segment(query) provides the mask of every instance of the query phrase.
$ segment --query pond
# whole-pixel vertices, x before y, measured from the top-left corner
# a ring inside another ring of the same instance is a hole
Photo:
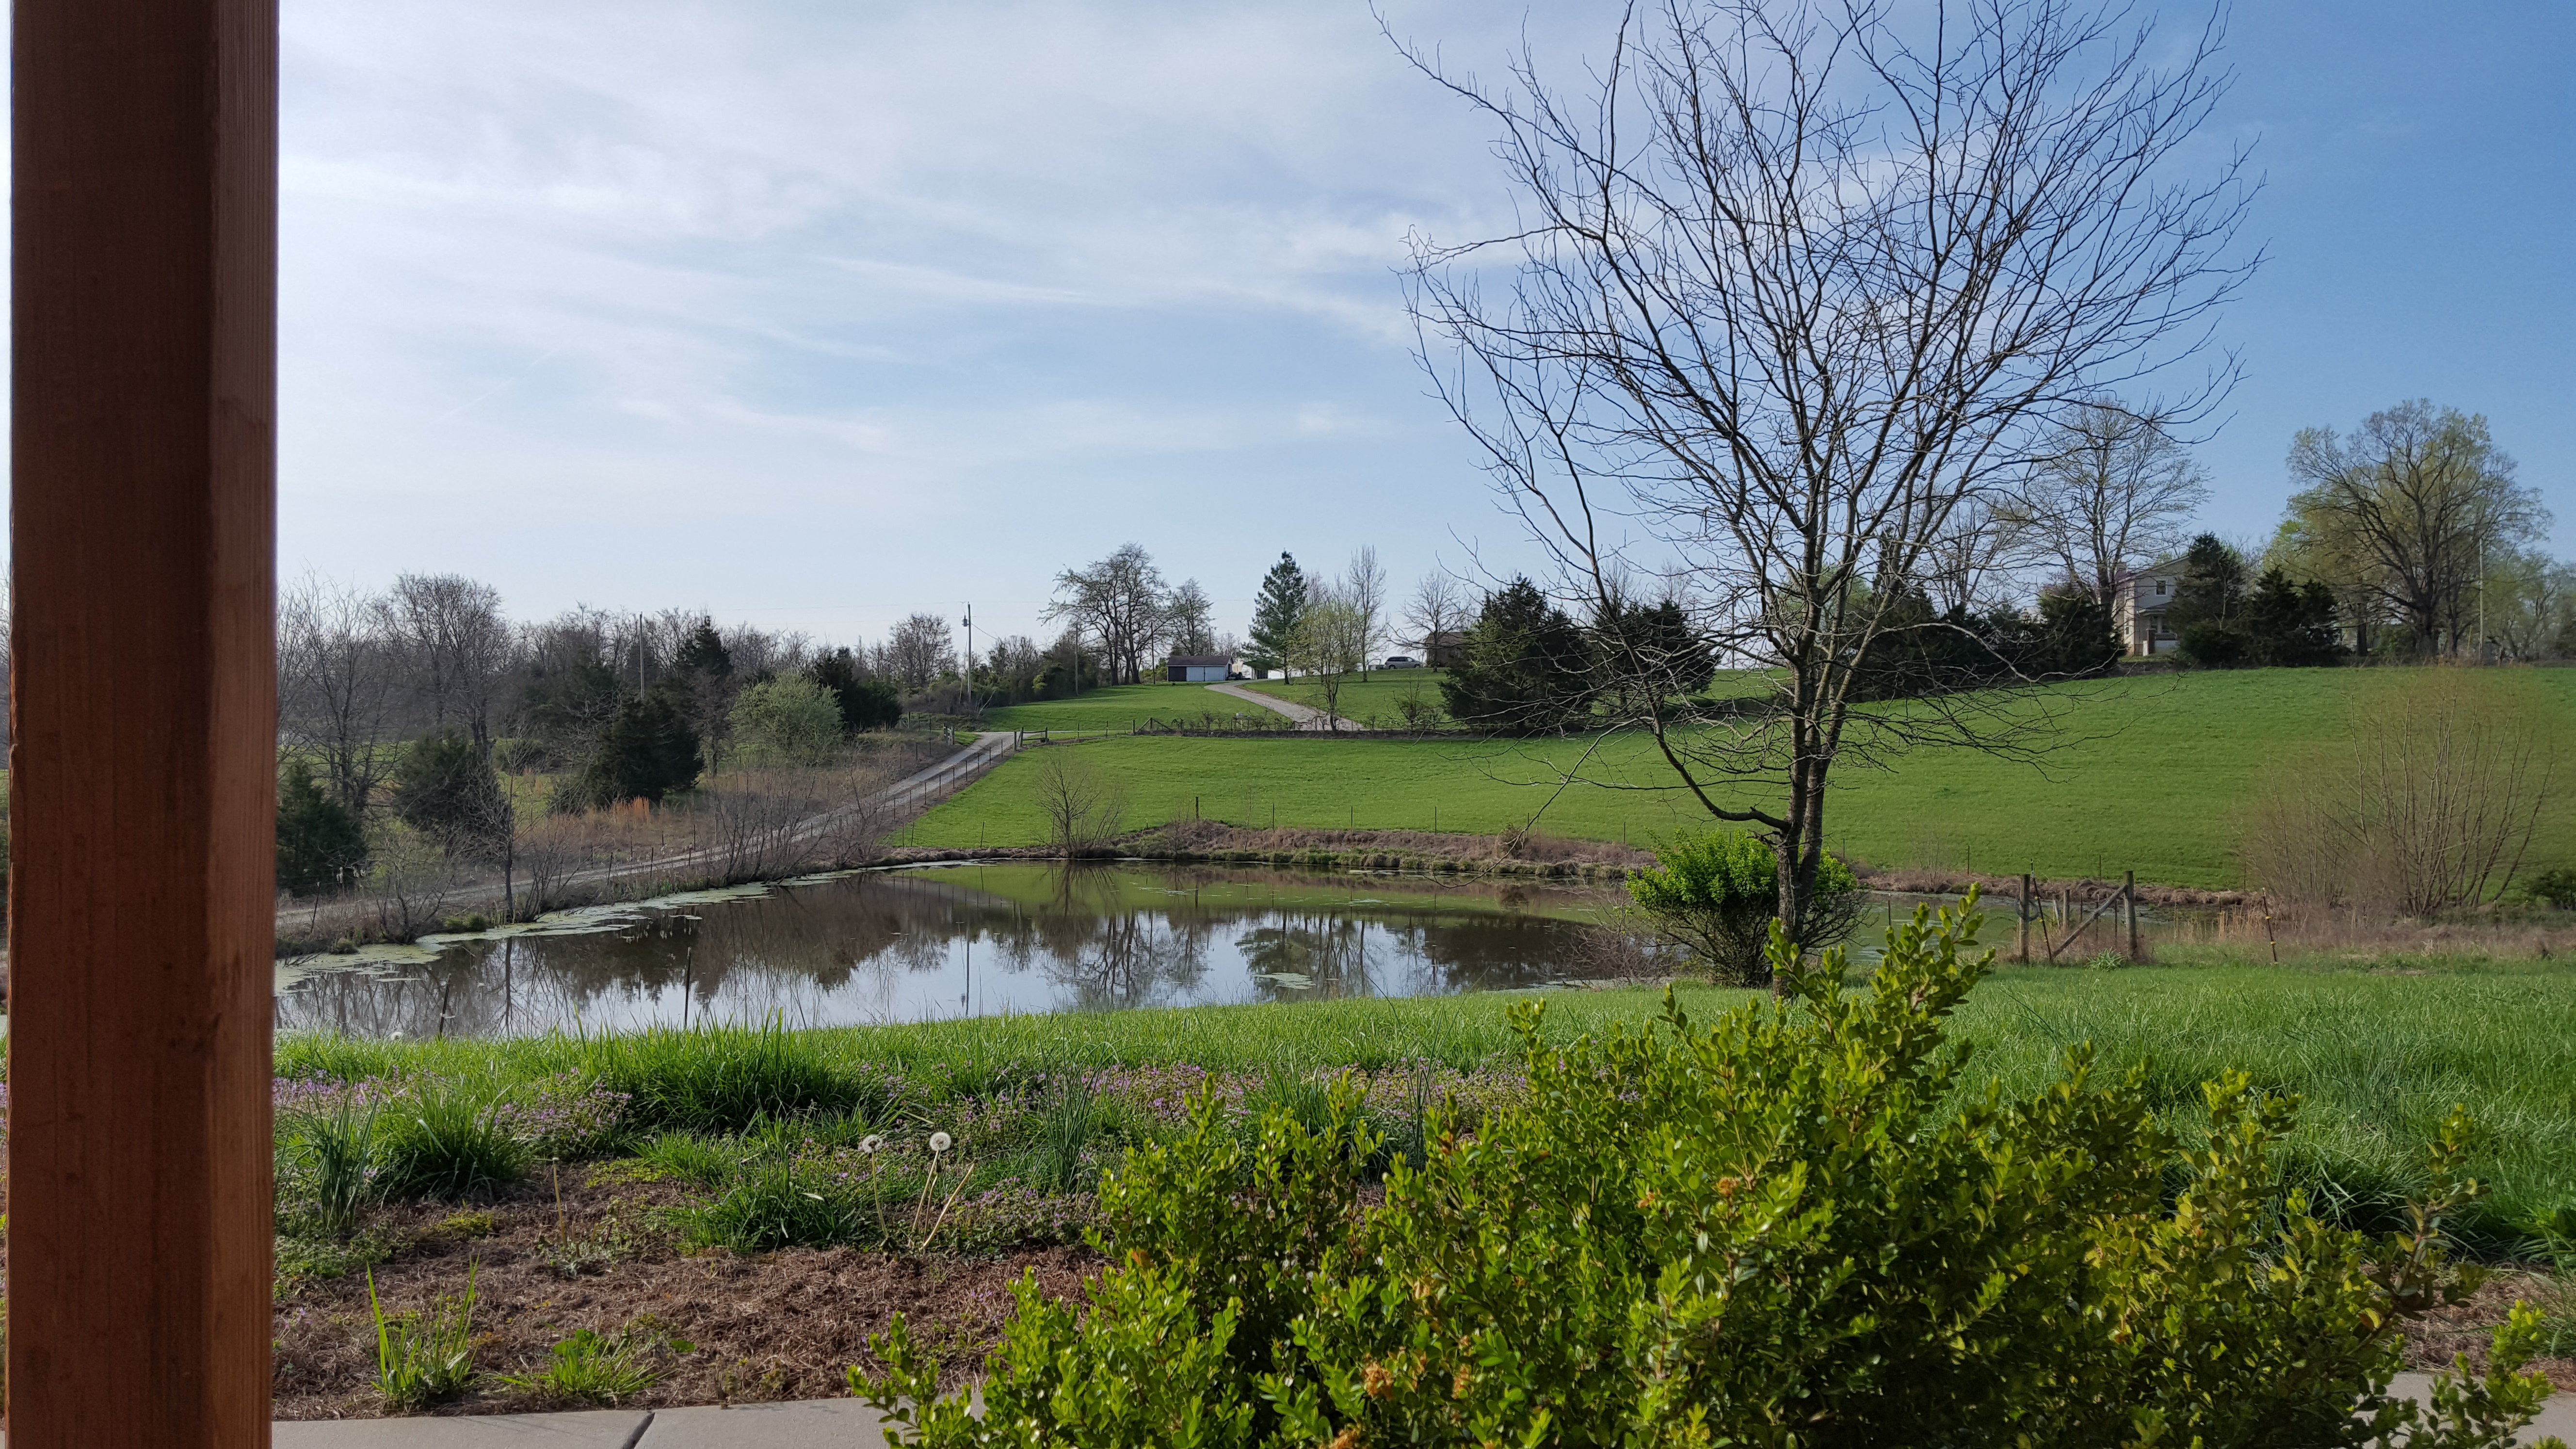
[[[521,927],[281,963],[277,1026],[370,1036],[513,1035],[783,1019],[790,1027],[907,1022],[972,1015],[1438,994],[1540,986],[1584,977],[1587,961],[1602,960],[1600,914],[1625,896],[1616,886],[1128,864],[993,863],[858,872],[562,913]]]

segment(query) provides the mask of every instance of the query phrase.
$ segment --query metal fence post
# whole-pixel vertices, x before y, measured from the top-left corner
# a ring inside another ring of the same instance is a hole
[[[2124,886],[2127,939],[2127,955],[2132,964],[2140,960],[2138,917],[2135,874],[2133,869],[2124,872]]]

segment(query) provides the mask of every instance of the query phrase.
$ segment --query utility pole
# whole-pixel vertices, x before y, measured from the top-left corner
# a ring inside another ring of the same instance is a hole
[[[974,682],[975,654],[973,642],[974,632],[971,601],[965,605],[964,625],[966,633],[966,649],[963,672],[967,690],[970,718],[981,715]]]

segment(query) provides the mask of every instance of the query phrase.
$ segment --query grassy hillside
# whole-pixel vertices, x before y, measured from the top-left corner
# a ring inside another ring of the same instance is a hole
[[[2057,745],[2038,765],[1956,750],[1920,750],[1881,770],[1842,765],[1828,809],[1828,842],[1874,863],[2076,875],[2136,870],[2146,881],[2218,887],[2239,882],[2236,850],[2244,803],[2265,770],[2337,736],[2368,690],[2388,687],[2388,670],[2265,670],[2174,675],[2085,687],[2070,696]],[[1294,736],[1258,739],[1117,738],[1078,747],[1126,788],[1133,828],[1200,813],[1236,824],[1489,832],[1533,820],[1548,833],[1638,843],[1704,819],[1644,739],[1622,736],[1540,741],[1383,741]],[[1034,770],[1026,758],[1010,763],[922,818],[906,843],[957,846],[1043,842],[1045,831],[1029,787]],[[2542,699],[2563,760],[2576,760],[2576,670],[2529,670],[2515,676]],[[2576,769],[2564,768],[2535,850],[2535,865],[2576,864]]]
[[[1345,717],[1361,720],[1377,719],[1390,728],[1399,726],[1401,703],[1408,697],[1416,698],[1436,711],[1441,707],[1440,683],[1446,671],[1416,669],[1372,672],[1368,678],[1349,677],[1340,688],[1339,709]],[[1312,679],[1304,678],[1247,683],[1246,688],[1319,710],[1324,707],[1323,691]]]
[[[1068,700],[1036,702],[987,711],[987,725],[994,729],[1078,732],[1131,730],[1150,717],[1170,722],[1212,710],[1224,715],[1257,709],[1248,703],[1212,692],[1203,684],[1152,683],[1103,687]]]

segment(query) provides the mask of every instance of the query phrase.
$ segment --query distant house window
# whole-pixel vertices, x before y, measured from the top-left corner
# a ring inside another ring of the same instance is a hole
[[[2157,596],[2161,597],[2166,595],[2167,589],[2166,581],[2162,579],[2157,579],[2155,586],[2155,591]]]

